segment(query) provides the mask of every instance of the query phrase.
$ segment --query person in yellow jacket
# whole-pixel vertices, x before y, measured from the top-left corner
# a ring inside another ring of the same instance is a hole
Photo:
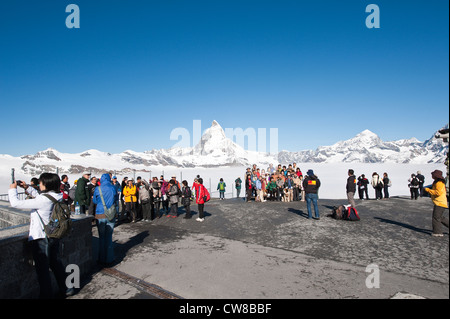
[[[133,181],[132,180],[128,180],[126,185],[123,190],[124,199],[126,208],[125,209],[128,220],[130,218],[133,223],[136,222],[137,216],[137,209],[136,205],[137,201],[137,189],[136,185],[133,185]]]
[[[436,237],[443,237],[442,228],[442,224],[448,228],[449,226],[449,219],[443,216],[445,210],[448,206],[446,193],[445,180],[443,177],[443,173],[439,170],[436,170],[431,173],[434,182],[431,189],[425,187],[425,191],[429,193],[431,196],[432,201],[434,205],[432,221],[433,233],[432,235]]]

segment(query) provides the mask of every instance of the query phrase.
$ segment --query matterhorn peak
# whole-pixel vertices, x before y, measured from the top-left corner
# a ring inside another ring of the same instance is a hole
[[[206,130],[205,131],[202,138],[206,136],[209,140],[211,137],[215,137],[219,139],[224,139],[225,137],[226,139],[225,132],[219,123],[215,120],[212,123],[211,127]]]
[[[233,153],[236,146],[235,143],[228,138],[227,137],[224,130],[216,120],[214,120],[210,128],[206,129],[203,134],[199,143],[195,146],[194,150],[199,153],[204,154],[209,154],[217,150],[226,153]]]

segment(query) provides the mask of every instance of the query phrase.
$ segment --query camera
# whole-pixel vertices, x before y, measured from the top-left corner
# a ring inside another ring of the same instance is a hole
[[[20,180],[16,180],[17,185],[21,185],[23,182]]]

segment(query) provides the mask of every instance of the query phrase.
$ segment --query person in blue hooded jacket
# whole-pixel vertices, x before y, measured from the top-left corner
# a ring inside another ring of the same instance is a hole
[[[114,231],[115,219],[110,221],[106,218],[102,201],[99,190],[101,188],[106,207],[109,208],[118,201],[118,194],[115,187],[112,183],[110,174],[103,174],[100,181],[100,186],[95,189],[93,196],[93,201],[96,206],[95,218],[97,221],[97,225],[99,237],[99,263],[105,265],[111,264],[114,260],[114,249],[112,239],[113,229]]]

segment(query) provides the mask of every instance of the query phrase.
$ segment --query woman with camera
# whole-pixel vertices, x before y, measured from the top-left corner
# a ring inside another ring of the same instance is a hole
[[[40,298],[45,299],[54,298],[53,294],[50,273],[50,268],[56,279],[60,292],[59,293],[62,297],[74,294],[73,288],[67,289],[65,282],[66,278],[65,269],[59,257],[59,239],[52,238],[48,238],[44,230],[44,225],[49,223],[54,204],[45,194],[49,195],[58,201],[62,201],[63,195],[60,191],[61,180],[57,174],[47,173],[43,173],[39,179],[40,194],[32,187],[27,185],[23,182],[18,181],[11,184],[8,193],[11,206],[15,208],[24,209],[31,209],[29,234],[28,239],[31,244],[31,248],[37,276],[40,288]],[[28,192],[33,198],[26,200],[19,200],[17,189],[18,184]]]

